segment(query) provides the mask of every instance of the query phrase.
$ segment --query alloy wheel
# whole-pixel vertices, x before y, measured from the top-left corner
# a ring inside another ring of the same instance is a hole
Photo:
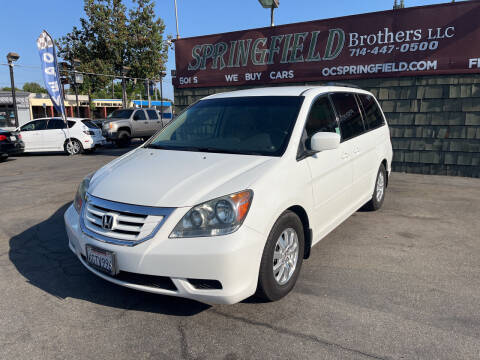
[[[273,259],[273,272],[276,282],[280,285],[286,284],[291,278],[295,271],[298,259],[299,251],[299,242],[297,232],[292,228],[287,228],[280,235],[275,245]]]

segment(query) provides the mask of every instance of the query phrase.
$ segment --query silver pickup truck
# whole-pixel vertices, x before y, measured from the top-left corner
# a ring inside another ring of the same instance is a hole
[[[156,132],[165,126],[171,119],[161,119],[160,114],[156,109],[145,108],[143,109],[119,109],[112,112],[102,124],[102,130],[103,136],[109,140],[114,142],[119,146],[127,146],[131,138],[142,138],[146,139],[150,137]]]

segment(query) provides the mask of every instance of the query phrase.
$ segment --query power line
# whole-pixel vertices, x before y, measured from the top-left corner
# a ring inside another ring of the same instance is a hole
[[[125,76],[119,75],[121,76],[110,74],[105,74],[99,73],[87,72],[68,70],[59,70],[60,73],[72,74],[77,73],[77,74],[90,75],[98,76],[109,77],[116,79],[120,79],[124,78],[127,79],[149,81],[159,82],[162,80],[160,79],[142,78]],[[15,67],[26,68],[35,69],[37,70],[42,68],[39,66],[29,65],[15,64]],[[0,65],[7,66],[8,66],[8,64],[2,63]]]

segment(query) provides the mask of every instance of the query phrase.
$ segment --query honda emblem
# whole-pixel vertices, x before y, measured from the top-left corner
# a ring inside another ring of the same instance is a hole
[[[108,214],[104,214],[102,217],[102,228],[106,230],[113,230],[114,218],[112,215]]]

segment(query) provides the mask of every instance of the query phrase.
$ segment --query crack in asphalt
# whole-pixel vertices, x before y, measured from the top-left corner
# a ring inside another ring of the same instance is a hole
[[[214,309],[209,310],[218,315],[225,317],[229,319],[235,320],[251,325],[255,326],[264,327],[277,332],[280,333],[302,339],[315,342],[327,346],[336,348],[359,355],[374,359],[385,360],[390,359],[387,357],[382,357],[378,355],[373,354],[364,352],[360,350],[350,348],[318,337],[314,335],[310,335],[294,331],[289,330],[284,328],[275,326],[265,323],[258,321],[247,319],[237,316],[226,314]]]
[[[181,355],[182,359],[190,359],[192,358],[189,353],[188,349],[188,345],[187,338],[182,322],[180,322],[177,327],[178,330],[180,335]]]

